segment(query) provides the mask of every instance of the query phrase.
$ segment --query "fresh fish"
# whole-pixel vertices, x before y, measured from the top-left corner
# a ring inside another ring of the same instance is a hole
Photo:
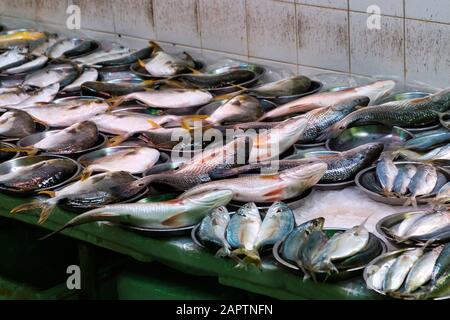
[[[324,247],[328,243],[329,239],[322,230],[313,230],[302,246],[300,252],[300,257],[296,261],[297,265],[301,268],[304,274],[305,278],[310,278],[308,277],[312,276],[314,280],[314,273],[308,274],[312,268],[314,258]]]
[[[0,71],[3,71],[12,68],[16,67],[23,64],[27,61],[29,60],[28,50],[27,49],[19,48],[16,48],[9,50],[1,54],[0,55]]]
[[[229,255],[231,248],[227,241],[225,236],[227,227],[230,220],[230,215],[226,207],[221,206],[215,209],[209,214],[203,218],[198,229],[198,235],[202,242],[206,243],[210,243],[216,246],[221,248],[217,253],[217,255],[224,256]]]
[[[416,197],[418,196],[430,194],[434,189],[436,185],[438,177],[435,167],[428,165],[424,165],[417,168],[417,172],[412,179],[408,187],[411,193],[408,199],[404,206],[411,204],[416,208],[417,204]]]
[[[134,92],[141,92],[145,90],[154,86],[155,82],[151,80],[152,81],[142,81],[141,83],[137,83],[119,82],[115,83],[96,81],[89,81],[82,84],[81,87],[82,94],[88,96],[100,96],[106,98],[110,98],[118,96],[122,96],[127,95]]]
[[[424,215],[416,220],[406,231],[403,238],[408,238],[420,236],[428,234],[450,224],[450,212],[442,212],[437,212]]]
[[[98,114],[106,112],[110,109],[110,105],[106,102],[81,99],[75,99],[63,103],[51,104],[40,106],[28,107],[23,109],[34,118],[52,127],[64,127],[72,125],[73,123],[85,121],[89,120]]]
[[[0,187],[9,191],[22,192],[28,192],[40,189],[46,189],[61,183],[71,177],[74,173],[73,165],[64,159],[53,159],[42,161],[32,165],[17,167],[17,169],[6,174],[0,175]]]
[[[22,64],[18,66],[6,69],[4,72],[10,74],[17,74],[29,72],[33,71],[38,70],[45,66],[48,61],[48,57],[44,56],[39,56],[34,59],[28,62]]]
[[[48,56],[54,59],[63,58],[69,58],[80,55],[87,52],[92,49],[94,45],[93,41],[89,40],[69,39],[61,39],[51,46],[46,52]]]
[[[150,107],[165,109],[173,109],[193,107],[204,105],[212,101],[213,97],[209,92],[197,89],[165,89],[163,90],[151,90],[140,92],[134,92],[126,95],[111,99],[114,107],[118,106],[124,102],[128,101],[137,100],[145,104]]]
[[[350,180],[354,178],[358,172],[370,166],[380,155],[384,147],[382,143],[370,143],[338,154],[324,155],[305,159],[272,161],[253,163],[235,168],[231,169],[218,168],[211,173],[211,177],[215,179],[226,178],[224,177],[235,176],[257,170],[261,171],[264,170],[267,172],[290,169],[303,164],[322,162],[327,164],[328,168],[319,183],[331,183]]]
[[[18,104],[23,101],[24,101],[30,97],[30,91],[32,90],[28,90],[25,88],[19,87],[15,87],[10,90],[5,90],[1,93],[0,94],[0,107],[5,106],[10,106]]]
[[[81,163],[86,167],[82,175],[82,179],[86,179],[92,172],[119,171],[123,170],[132,174],[136,174],[141,173],[150,168],[157,163],[160,157],[160,152],[156,149],[145,147],[130,147],[94,160],[91,162],[85,161]]]
[[[369,278],[368,277],[368,281],[372,288],[376,289],[380,291],[384,291],[384,281],[390,269],[396,260],[397,259],[393,258],[388,260],[384,263],[376,270],[372,271],[373,272]]]
[[[423,126],[434,122],[438,120],[437,112],[442,112],[447,111],[450,107],[450,89],[446,89],[433,94],[424,98],[408,99],[400,101],[395,101],[376,106],[361,109],[354,112],[332,126],[325,135],[330,138],[336,137],[351,125],[356,122],[363,123],[375,122],[390,126],[411,127]]]
[[[233,249],[232,253],[237,255],[242,254],[246,256],[244,261],[252,262],[259,266],[261,262],[256,246],[256,242],[262,223],[261,217],[258,209],[254,203],[247,203],[238,209],[238,211],[231,218],[226,230],[226,237],[227,241]]]
[[[383,189],[384,194],[387,196],[392,192],[394,185],[395,180],[398,174],[398,169],[394,163],[392,154],[384,153],[380,158],[377,164],[376,169],[376,175],[379,182]]]
[[[255,95],[259,97],[272,97],[289,96],[296,95],[304,93],[310,89],[311,85],[311,81],[308,77],[304,76],[293,76],[286,78],[268,83],[266,83],[256,87],[248,89],[248,93]]]
[[[443,186],[441,188],[438,192],[434,200],[432,201],[436,204],[441,204],[439,203],[445,204],[450,201],[450,181]]]
[[[194,225],[200,222],[202,218],[216,208],[228,204],[232,197],[232,192],[228,190],[222,190],[213,192],[200,194],[191,197],[160,202],[142,203],[113,204],[89,211],[75,217],[58,230],[45,237],[46,238],[67,228],[87,223],[100,221],[117,223],[134,226],[142,228],[156,228],[160,229],[175,228],[180,228]]]
[[[378,81],[364,86],[352,88],[335,92],[323,92],[297,99],[281,106],[265,114],[260,120],[271,120],[294,114],[304,113],[313,110],[317,108],[333,106],[339,103],[343,100],[358,97],[369,97],[371,104],[390,93],[395,86],[395,82],[390,80]]]
[[[383,288],[386,293],[396,292],[402,285],[411,269],[423,254],[423,248],[418,248],[413,250],[405,252],[398,257],[396,259],[392,266],[389,269],[384,280],[383,284]]]
[[[109,43],[108,46],[102,46],[102,49],[98,50],[86,55],[74,59],[74,62],[83,65],[90,66],[94,66],[99,64],[105,61],[111,61],[109,60],[119,59],[130,55],[131,51],[130,49],[123,46],[117,43]]]
[[[98,62],[95,64],[104,67],[113,66],[117,66],[130,65],[140,60],[140,59],[144,59],[150,56],[153,50],[149,47],[143,48],[145,49],[137,50],[131,49],[128,53],[120,54],[102,59],[103,60]]]
[[[378,238],[373,234],[369,234],[369,239],[365,247],[359,252],[351,256],[340,261],[335,261],[334,263],[335,267],[339,270],[347,270],[367,265],[369,263],[376,257],[380,255],[383,251],[383,247],[380,242]]]
[[[35,133],[36,129],[36,125],[32,117],[27,113],[23,111],[15,109],[7,109],[7,111],[0,116],[0,136],[11,138],[22,138]]]
[[[392,190],[393,192],[399,195],[403,195],[407,193],[408,187],[412,179],[415,175],[417,171],[417,169],[415,165],[409,164],[405,164],[407,165],[402,166],[398,169],[398,173],[394,181],[393,187]]]
[[[0,34],[0,48],[8,48],[6,47],[25,45],[41,40],[45,40],[46,34],[42,32],[30,31],[18,31],[13,33],[5,34]]]
[[[77,78],[69,85],[64,88],[64,91],[72,92],[81,90],[81,86],[85,83],[91,81],[96,81],[99,75],[97,69],[93,68],[86,68],[81,74],[78,78]]]
[[[171,128],[158,128],[147,131],[140,136],[140,139],[147,143],[150,147],[159,148],[171,149],[177,147],[181,149],[190,149],[194,144],[192,141],[192,133],[188,130],[184,128],[178,127]],[[196,147],[200,149],[203,146],[199,144]]]
[[[450,130],[446,129],[437,129],[420,134],[409,140],[404,144],[403,148],[405,149],[419,151],[427,151],[431,149],[444,143],[450,143]]]
[[[137,179],[127,172],[121,171],[103,173],[93,176],[84,181],[78,181],[56,191],[46,191],[42,193],[50,194],[51,198],[43,200],[35,200],[29,203],[21,205],[11,210],[13,214],[24,211],[28,211],[36,209],[41,209],[39,223],[43,223],[46,221],[57,205],[62,205],[69,206],[73,208],[88,210],[100,207],[109,204],[123,201],[132,197],[142,190],[130,188],[130,183]]]
[[[185,59],[181,59],[179,58],[164,52],[156,43],[150,41],[150,46],[154,48],[154,50],[152,54],[152,58],[146,61],[140,61],[140,65],[147,70],[148,73],[155,77],[162,77],[171,76],[185,72],[191,71],[195,66],[195,64],[191,56],[185,53]]]
[[[353,98],[341,100],[338,104],[328,107],[319,108],[311,111],[306,114],[309,120],[307,127],[299,142],[304,143],[323,140],[321,137],[322,133],[328,128],[352,112],[359,106],[367,106],[371,100],[367,97],[351,97]]]
[[[284,241],[281,250],[281,254],[283,258],[288,260],[294,262],[299,259],[302,246],[306,241],[309,235],[314,231],[322,230],[324,223],[325,219],[321,217],[308,221],[295,228],[287,237]]]
[[[405,158],[411,161],[423,162],[427,162],[432,161],[437,163],[442,162],[448,162],[450,159],[450,143],[443,146],[435,148],[432,150],[424,154],[419,153],[409,150],[401,148],[396,151],[397,153],[401,155]]]
[[[255,242],[255,248],[258,250],[270,246],[272,246],[276,243],[281,240],[292,231],[295,225],[295,219],[294,214],[291,208],[286,204],[282,202],[274,202],[269,208],[266,214],[262,223]]]
[[[207,73],[203,74],[196,73],[192,74],[188,73],[185,74],[175,75],[170,78],[173,80],[180,80],[189,84],[193,85],[198,88],[207,89],[222,87],[241,84],[249,81],[255,78],[256,74],[252,71],[244,69],[235,69],[224,72],[211,74]]]
[[[426,211],[420,210],[422,211],[419,211],[409,212],[405,217],[402,222],[401,221],[395,229],[395,230],[394,234],[398,237],[404,237],[408,230],[421,218],[429,213]]]
[[[31,52],[32,55],[41,56],[45,55],[48,49],[49,48],[55,44],[56,42],[60,40],[58,34],[53,33],[55,34],[47,34],[47,36],[45,40],[40,42],[39,44],[34,46]]]
[[[434,268],[436,262],[442,249],[442,247],[436,248],[426,253],[421,257],[416,262],[411,269],[405,281],[405,293],[408,294],[412,293],[431,280],[432,276],[432,272]]]
[[[58,83],[56,83],[46,87],[38,88],[28,93],[28,97],[24,100],[19,103],[12,105],[12,107],[21,109],[25,109],[25,108],[48,103],[53,100],[58,93],[60,87]]]
[[[432,276],[431,278],[434,285],[440,278],[446,274],[448,275],[450,266],[450,243],[446,243],[443,247],[437,259],[432,272]]]
[[[190,195],[208,191],[228,189],[233,191],[233,199],[237,201],[246,202],[254,201],[255,202],[268,202],[281,201],[295,197],[301,194],[316,184],[321,179],[327,168],[326,163],[317,163],[297,167],[292,169],[286,170],[278,174],[268,175],[247,176],[217,181],[208,182],[204,184],[194,187],[183,194],[182,197],[189,197]]]
[[[62,88],[75,80],[79,75],[79,71],[74,65],[68,64],[60,64],[58,65],[50,65],[42,69],[27,75],[22,85],[25,86],[39,87],[40,88],[49,86],[58,82]]]

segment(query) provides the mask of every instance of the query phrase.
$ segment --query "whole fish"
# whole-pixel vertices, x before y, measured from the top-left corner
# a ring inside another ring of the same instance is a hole
[[[38,87],[40,88],[49,86],[58,82],[62,88],[74,81],[79,75],[79,71],[74,65],[70,64],[58,64],[56,65],[50,65],[44,68],[27,75],[22,85],[27,86]]]
[[[152,49],[148,47],[138,50],[132,49],[127,52],[121,54],[113,55],[104,58],[96,63],[97,66],[107,67],[110,66],[117,66],[130,65],[137,62],[141,59],[145,59],[151,55]]]
[[[84,161],[80,162],[86,167],[82,174],[82,179],[86,179],[93,172],[103,172],[108,171],[110,172],[123,170],[132,174],[139,174],[152,167],[157,162],[160,157],[160,152],[156,149],[145,147],[130,147],[108,155],[96,159],[92,161]]]
[[[146,203],[132,203],[107,205],[103,207],[86,212],[75,217],[58,230],[45,237],[46,238],[67,228],[87,223],[100,221],[118,223],[143,228],[156,228],[161,229],[176,228],[180,228],[194,225],[200,222],[203,217],[216,208],[228,204],[232,197],[232,192],[228,190],[223,190],[196,195],[182,199],[175,199],[167,201]]]
[[[143,133],[139,138],[145,142],[150,146],[155,148],[159,148],[172,149],[178,147],[181,149],[190,150],[194,146],[200,148],[204,145],[196,142],[192,138],[192,132],[184,128],[178,127],[174,127],[172,128],[157,128],[149,130]]]
[[[295,197],[301,194],[316,184],[321,179],[327,168],[326,163],[317,163],[297,167],[292,169],[286,170],[278,174],[268,175],[247,176],[231,179],[210,182],[194,187],[183,194],[182,197],[189,197],[190,195],[208,191],[228,189],[233,191],[233,199],[237,201],[246,202],[268,202],[281,201]]]
[[[409,212],[401,222],[395,227],[395,231],[393,233],[398,237],[404,237],[407,232],[416,222],[416,221],[429,213],[426,211],[420,210],[422,211],[419,211]]]
[[[309,120],[307,127],[299,142],[304,143],[316,141],[322,141],[321,136],[324,131],[325,130],[355,110],[359,106],[367,106],[371,100],[367,97],[351,97],[353,98],[341,100],[337,105],[315,109],[309,112],[305,115]]]
[[[371,272],[373,272],[368,279],[368,282],[372,288],[382,291],[384,291],[384,281],[390,269],[396,260],[395,258],[392,258],[383,263],[379,268],[373,271]]]
[[[0,136],[11,138],[22,138],[32,134],[36,132],[36,125],[32,117],[27,113],[23,111],[15,109],[7,109],[7,111],[0,116]]]
[[[443,128],[445,129],[439,129],[426,132],[417,135],[413,138],[409,140],[405,143],[403,147],[404,149],[420,151],[427,151],[431,149],[444,143],[450,142],[450,130]]]
[[[335,267],[339,270],[347,270],[359,267],[366,265],[372,261],[376,257],[380,255],[383,251],[383,247],[376,236],[370,233],[369,239],[366,245],[362,250],[355,254],[351,256],[340,261],[335,261],[334,263]]]
[[[56,59],[64,57],[69,58],[75,56],[80,55],[88,51],[92,48],[93,44],[91,40],[85,40],[79,41],[79,39],[61,39],[55,43],[47,50],[46,54],[51,58]]]
[[[405,293],[408,294],[412,293],[431,280],[432,276],[432,272],[434,268],[436,262],[443,247],[438,247],[426,253],[421,257],[416,262],[411,269],[405,281]]]
[[[26,62],[18,66],[9,68],[4,71],[5,73],[12,74],[17,74],[29,72],[33,71],[38,70],[45,66],[48,61],[48,57],[44,56],[39,56],[35,58],[28,62]]]
[[[417,169],[415,165],[409,164],[405,164],[407,165],[402,166],[398,169],[398,173],[394,181],[393,187],[392,190],[393,192],[399,195],[403,195],[407,193],[408,189],[408,187],[412,179],[415,175],[417,171]]]
[[[19,66],[19,65],[23,64],[29,60],[28,50],[27,49],[19,48],[15,48],[10,50],[9,50],[1,54],[0,55],[0,71],[2,71]]]
[[[79,76],[79,77],[75,79],[72,83],[64,88],[64,91],[72,92],[73,91],[77,91],[81,90],[81,86],[85,83],[91,81],[96,81],[98,77],[99,74],[96,68],[87,68],[83,70],[83,71]]]
[[[424,98],[409,99],[398,101],[389,102],[381,105],[361,109],[354,112],[332,126],[325,135],[327,138],[336,137],[352,124],[356,122],[361,123],[375,122],[390,126],[411,127],[423,126],[434,122],[438,120],[437,112],[447,111],[450,107],[450,89],[445,89]]]
[[[25,45],[41,40],[45,40],[46,34],[42,32],[30,31],[18,31],[13,33],[5,34],[0,34],[0,48],[4,48],[12,46],[16,46]]]
[[[137,100],[145,104],[150,107],[165,109],[173,109],[193,107],[204,105],[212,101],[213,96],[207,91],[196,89],[165,89],[163,90],[151,90],[139,92],[135,92],[115,98],[110,99],[114,107],[118,106],[124,102],[133,100]]]
[[[47,34],[47,36],[45,40],[44,41],[40,41],[38,45],[33,46],[33,48],[31,52],[32,55],[40,56],[44,56],[49,48],[55,44],[56,42],[60,40],[59,35],[55,33],[51,33],[53,34]]]
[[[198,235],[202,242],[206,243],[210,243],[216,246],[221,248],[217,253],[217,255],[224,256],[229,255],[231,248],[227,241],[225,236],[227,227],[230,220],[230,215],[226,207],[221,206],[215,209],[209,214],[203,218],[198,229]]]
[[[392,266],[389,269],[384,280],[383,288],[386,293],[396,292],[402,285],[411,269],[423,254],[423,248],[418,248],[413,250],[405,252],[398,257],[396,259]]]
[[[294,214],[291,208],[286,204],[282,202],[274,202],[269,208],[264,218],[259,231],[255,243],[255,247],[257,250],[273,245],[282,239],[292,231],[295,225],[295,219]]]
[[[445,244],[440,253],[438,258],[437,259],[432,272],[432,277],[431,277],[433,284],[434,284],[444,275],[449,273],[450,263],[450,243],[446,243],[448,244]]]
[[[140,65],[150,74],[155,77],[161,77],[172,76],[179,73],[188,72],[196,66],[192,58],[185,52],[186,59],[181,59],[165,52],[161,49],[159,45],[154,42],[150,42],[150,46],[153,47],[153,51],[151,59],[144,61],[140,61]]]
[[[438,178],[436,168],[432,166],[428,165],[424,165],[417,168],[417,172],[412,179],[408,187],[411,193],[405,205],[412,204],[415,208],[417,205],[416,197],[418,196],[430,194],[434,189],[436,185]]]
[[[256,247],[256,242],[262,223],[261,217],[258,209],[254,203],[247,203],[238,209],[235,215],[232,216],[226,230],[226,237],[227,241],[233,249],[232,254],[242,254],[246,256],[245,261],[252,262],[260,266],[260,257]]]
[[[397,166],[393,163],[393,154],[384,153],[380,158],[376,166],[376,175],[379,182],[383,189],[383,191],[386,196],[391,193],[394,186],[395,180],[398,174],[398,170]]]
[[[322,230],[313,230],[302,246],[300,252],[300,257],[296,261],[297,265],[301,268],[304,274],[305,279],[311,277],[315,278],[314,273],[315,272],[311,272],[314,257],[324,248],[329,240],[328,238]]]
[[[371,104],[390,93],[395,86],[395,82],[390,80],[385,81],[378,81],[364,86],[347,89],[335,92],[323,92],[300,98],[278,107],[261,117],[260,121],[267,120],[271,120],[294,114],[304,113],[316,109],[316,108],[327,107],[337,104],[345,99],[367,96],[370,100]]]
[[[438,192],[434,200],[432,201],[436,204],[441,204],[439,203],[445,204],[450,201],[450,181],[443,186],[441,188]]]
[[[110,98],[118,96],[123,96],[135,92],[140,92],[144,91],[148,88],[152,88],[156,82],[152,81],[143,81],[139,83],[127,82],[118,82],[110,83],[112,82],[90,81],[84,82],[81,86],[81,91],[83,95],[90,96],[98,96],[106,98]]]
[[[107,61],[122,58],[130,55],[131,51],[130,49],[120,44],[112,42],[106,45],[102,45],[102,48],[91,53],[74,59],[74,62],[83,65],[94,66],[104,61]]]
[[[284,78],[276,81],[263,84],[253,88],[248,89],[247,92],[251,94],[256,95],[260,97],[271,97],[290,96],[304,93],[310,89],[311,85],[311,81],[308,77],[304,76],[291,76],[293,77]]]
[[[44,200],[36,200],[19,206],[11,210],[13,214],[24,211],[28,211],[36,209],[41,209],[39,223],[43,223],[46,221],[57,205],[64,205],[79,209],[83,209],[88,210],[109,204],[127,200],[142,190],[130,188],[130,183],[136,179],[127,172],[121,171],[103,173],[93,176],[84,181],[80,180],[56,191],[48,191],[42,192],[50,195],[52,197]]]
[[[55,83],[46,87],[38,88],[28,93],[28,97],[24,100],[19,103],[11,106],[15,108],[25,109],[25,108],[48,103],[53,100],[58,93],[60,88],[59,84]]]
[[[428,161],[432,161],[437,163],[441,162],[446,163],[450,158],[450,143],[443,146],[435,148],[432,150],[424,154],[419,153],[409,150],[402,148],[398,149],[396,152],[401,155],[405,158],[411,161],[417,161],[419,162],[424,161],[424,162]]]
[[[380,155],[384,147],[382,143],[370,143],[338,154],[323,155],[306,159],[270,161],[265,162],[253,163],[235,168],[231,169],[218,168],[211,173],[211,178],[218,179],[233,176],[255,171],[256,170],[268,172],[290,169],[303,164],[322,162],[326,163],[328,166],[327,170],[319,183],[332,183],[349,180],[354,178],[358,172],[370,166]]]
[[[420,217],[405,231],[404,238],[408,238],[420,236],[425,235],[431,233],[436,230],[438,230],[445,226],[450,224],[450,212],[439,212],[441,211],[433,213],[427,214]]]
[[[75,99],[62,103],[50,104],[41,106],[27,107],[23,109],[34,118],[41,122],[53,127],[66,127],[78,122],[86,121],[101,113],[107,112],[110,108],[110,106],[107,102],[81,99]]]
[[[255,78],[256,74],[252,71],[245,69],[235,69],[219,73],[188,73],[176,75],[172,76],[171,79],[181,81],[193,85],[198,88],[206,89],[210,89],[214,88],[241,84],[249,81]]]
[[[59,131],[57,131],[32,145],[28,146],[12,148],[3,148],[4,151],[19,152],[25,152],[30,155],[34,155],[40,151],[62,154],[69,154],[81,151],[91,147],[98,141],[98,131],[96,126],[93,122],[85,121],[86,122],[76,123],[71,126]]]
[[[18,167],[13,171],[6,174],[0,175],[0,187],[7,190],[18,192],[28,192],[36,190],[49,188],[58,184],[70,178],[74,173],[74,165],[63,159],[52,159],[50,160],[41,161],[32,165]]]
[[[176,170],[150,175],[139,180],[138,183],[148,184],[153,183],[168,185],[178,190],[186,191],[202,183],[211,181],[209,173],[213,171],[218,167],[226,166],[230,168],[247,162],[252,143],[248,137],[239,137],[223,146],[222,145],[209,147],[197,154],[192,158],[184,163]]]
[[[24,101],[30,97],[30,93],[28,93],[32,90],[28,90],[25,88],[19,87],[15,87],[10,90],[6,90],[1,93],[0,94],[0,106],[10,106],[18,104],[23,101]]]
[[[283,258],[288,260],[294,262],[298,259],[303,245],[308,237],[313,231],[322,230],[324,223],[325,219],[321,217],[308,221],[295,228],[286,238],[283,243],[281,250],[281,254]]]

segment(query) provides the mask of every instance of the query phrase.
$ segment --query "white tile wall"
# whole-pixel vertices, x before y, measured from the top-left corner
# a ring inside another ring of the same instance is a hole
[[[285,68],[288,72],[310,74],[333,71],[371,75],[386,75],[430,83],[442,87],[450,87],[450,0],[137,0],[0,0],[0,22],[16,27],[44,27],[67,34],[73,34],[65,28],[66,15],[65,10],[68,3],[80,4],[82,16],[82,34],[100,39],[118,41],[135,48],[142,48],[151,39],[161,42],[165,49],[177,51],[187,50],[209,62],[225,57],[267,64],[271,66]],[[369,5],[378,5],[381,10],[381,30],[369,30],[366,26],[367,17],[366,10]]]

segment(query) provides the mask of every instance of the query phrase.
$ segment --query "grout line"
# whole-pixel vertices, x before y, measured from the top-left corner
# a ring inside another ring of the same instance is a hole
[[[245,10],[245,22],[246,34],[247,54],[247,59],[251,58],[250,57],[250,53],[249,36],[248,17],[248,12],[249,14],[248,5],[248,0],[244,0]]]
[[[406,21],[406,0],[403,0],[403,11],[404,15],[403,22],[403,35],[404,39],[403,40],[403,48],[404,54],[403,63],[404,67],[403,74],[403,80],[406,81],[407,75],[407,64],[406,60],[407,54],[406,48],[407,40]]]
[[[295,25],[294,24],[296,39],[296,54],[297,66],[300,62],[300,58],[299,47],[300,42],[299,35],[299,27],[298,29],[299,22],[299,18],[297,9],[297,5],[298,4],[294,3]]]
[[[351,20],[350,16],[349,3],[350,0],[347,0],[347,4],[348,8],[347,12],[348,36],[348,59],[349,67],[348,71],[351,75],[352,71],[351,56],[352,56],[351,49],[351,30],[350,26]]]

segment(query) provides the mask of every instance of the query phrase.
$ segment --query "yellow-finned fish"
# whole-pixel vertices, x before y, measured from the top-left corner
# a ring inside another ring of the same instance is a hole
[[[42,32],[32,31],[18,31],[13,33],[0,35],[0,48],[3,48],[7,47],[27,44],[35,41],[42,40],[46,38],[46,34]]]

